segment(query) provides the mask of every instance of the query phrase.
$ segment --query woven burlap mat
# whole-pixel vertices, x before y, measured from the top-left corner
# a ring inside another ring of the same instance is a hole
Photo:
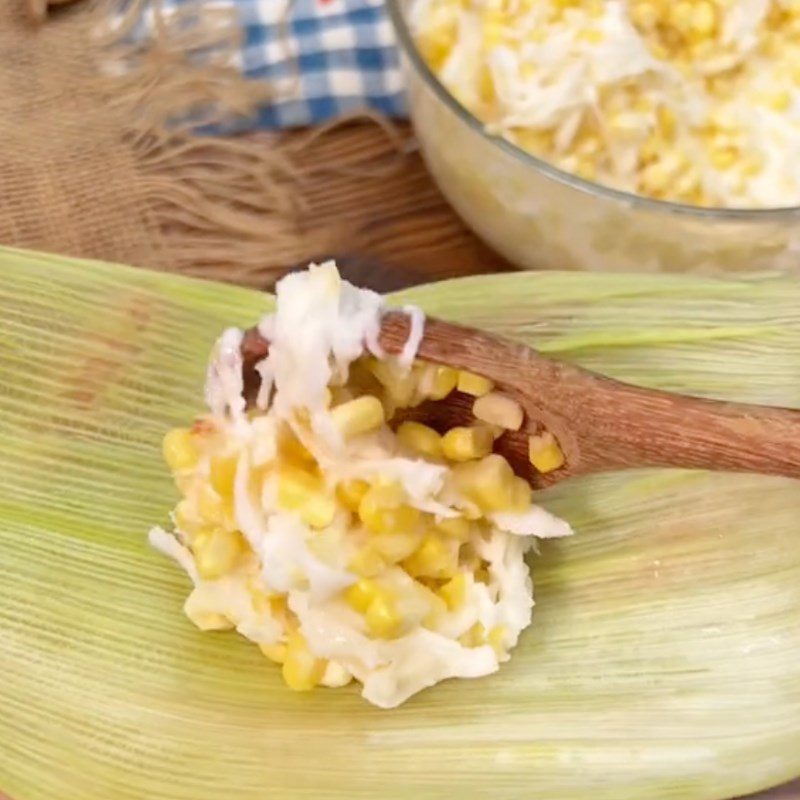
[[[325,160],[308,157],[311,151],[325,151],[325,134],[347,120],[304,134],[248,137],[197,133],[197,129],[243,119],[276,94],[272,86],[244,80],[233,63],[241,32],[232,11],[206,4],[186,5],[168,15],[146,0],[80,1],[56,8],[37,25],[31,21],[26,5],[44,0],[5,0],[0,10],[0,242],[16,246],[169,270],[263,286],[277,273],[331,251],[331,226],[316,224],[315,204],[323,215],[361,201],[360,186],[397,172],[407,143],[391,124],[366,114],[368,123],[381,134],[368,145],[335,147]],[[325,172],[349,176],[345,196],[320,197],[318,176]],[[141,35],[142,20],[147,20],[146,35]]]

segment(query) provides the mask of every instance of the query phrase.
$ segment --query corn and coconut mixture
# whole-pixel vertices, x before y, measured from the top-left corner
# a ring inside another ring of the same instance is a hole
[[[796,0],[412,0],[410,22],[423,58],[455,98],[495,133],[568,172],[599,183],[644,196],[702,206],[762,208],[800,206],[800,2]]]
[[[179,562],[195,584],[183,609],[201,630],[236,629],[281,668],[285,683],[294,690],[343,686],[355,677],[369,703],[393,708],[421,690],[449,677],[474,678],[496,671],[531,620],[532,584],[525,556],[537,538],[569,535],[569,526],[532,503],[531,488],[492,447],[504,427],[520,429],[523,409],[480,376],[414,360],[425,322],[420,311],[411,307],[411,336],[399,358],[386,358],[378,343],[383,304],[380,296],[344,283],[331,262],[285,277],[277,286],[277,310],[258,325],[271,348],[257,368],[261,381],[256,408],[245,408],[240,330],[226,330],[215,347],[208,371],[206,397],[210,412],[189,428],[172,429],[164,438],[164,455],[183,497],[172,512],[174,532],[153,528],[150,543]],[[392,423],[396,411],[430,399],[444,400],[455,389],[475,396],[475,423],[440,433],[417,422]],[[541,471],[555,470],[565,462],[556,439],[546,433],[531,437],[531,458]]]

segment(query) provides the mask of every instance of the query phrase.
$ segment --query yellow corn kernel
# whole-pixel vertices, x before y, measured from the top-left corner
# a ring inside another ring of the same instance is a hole
[[[529,461],[540,473],[545,474],[561,468],[565,462],[565,457],[558,443],[552,433],[546,432],[539,435],[529,437]]]
[[[475,397],[480,397],[490,392],[494,387],[493,381],[483,376],[463,370],[458,372],[457,388],[460,392],[471,395]]]
[[[454,469],[454,476],[457,488],[469,500],[474,501],[483,512],[505,511],[511,509],[514,503],[515,474],[507,460],[498,454],[491,454],[480,461],[461,465]]]
[[[486,643],[486,632],[484,626],[480,623],[475,623],[471,628],[459,637],[459,641],[463,646],[471,648],[480,646]]]
[[[420,512],[415,508],[405,503],[405,495],[399,484],[393,483],[385,485],[376,485],[370,488],[359,504],[359,516],[364,525],[374,533],[394,533],[415,531],[420,521]]]
[[[371,544],[379,555],[388,563],[396,563],[410,556],[419,546],[422,536],[419,531],[405,531],[401,532],[377,534]]]
[[[710,159],[713,166],[720,170],[725,170],[733,166],[737,161],[739,157],[738,149],[731,147],[717,147],[712,150],[710,154]]]
[[[473,405],[473,413],[476,418],[491,425],[495,425],[505,429],[517,431],[521,427],[524,416],[523,410],[519,403],[507,396],[497,392],[491,392],[476,399]]]
[[[441,579],[450,578],[455,574],[458,564],[458,542],[451,539],[446,539],[435,534],[427,534],[416,551],[402,562],[404,569],[413,577],[424,577]]]
[[[210,471],[210,479],[211,485],[218,494],[224,499],[230,499],[233,495],[235,477],[238,460],[236,456],[227,456],[225,457],[217,456],[211,458],[209,467]]]
[[[165,435],[162,442],[163,458],[172,472],[182,472],[193,468],[199,460],[199,454],[192,437],[191,431],[187,428],[174,428]]]
[[[233,629],[235,626],[224,614],[212,612],[205,612],[199,613],[195,612],[190,615],[191,621],[202,631],[225,631]]]
[[[507,651],[504,644],[508,632],[506,627],[502,625],[498,625],[491,628],[486,639],[487,643],[492,646],[498,656],[504,656]]]
[[[308,691],[317,686],[324,674],[326,666],[325,660],[315,658],[311,653],[303,636],[298,632],[294,632],[288,638],[286,651],[282,669],[282,674],[285,682],[293,691]]]
[[[759,154],[751,154],[743,160],[742,167],[742,173],[744,176],[751,177],[760,173],[764,166],[764,158]]]
[[[670,140],[674,138],[676,131],[676,119],[672,110],[666,106],[661,105],[657,110],[656,115],[660,133],[665,139]]]
[[[196,497],[196,503],[197,513],[204,523],[215,525],[222,524],[225,512],[225,505],[221,497],[212,489],[210,485],[204,483],[199,487]]]
[[[288,425],[281,426],[278,436],[278,452],[282,460],[294,463],[302,467],[306,467],[315,463],[315,460],[313,456],[297,437]]]
[[[366,481],[359,479],[350,479],[337,484],[336,495],[340,503],[350,511],[357,512],[361,501],[369,489],[369,485]]]
[[[365,619],[368,631],[373,637],[382,638],[393,638],[400,632],[402,620],[391,597],[386,593],[379,593],[370,603],[365,612]]]
[[[250,596],[253,609],[259,614],[272,614],[272,598],[255,580],[251,579],[248,582],[248,589]]]
[[[326,667],[324,674],[320,682],[322,685],[331,688],[339,688],[347,685],[353,680],[353,675],[341,665],[334,661],[328,661]]]
[[[174,524],[178,530],[190,537],[194,536],[197,533],[204,527],[202,522],[198,520],[191,502],[186,499],[182,499],[176,506],[172,514]]]
[[[446,518],[439,520],[436,524],[437,529],[454,538],[460,541],[464,541],[468,540],[471,533],[471,524],[465,517],[454,517],[452,518]]]
[[[462,606],[466,600],[467,582],[465,573],[459,572],[452,578],[439,588],[438,594],[446,603],[448,610],[452,611],[456,610]]]
[[[370,395],[365,395],[335,407],[330,413],[334,423],[344,438],[350,438],[374,430],[384,423],[385,418],[383,406],[378,398]]]
[[[215,528],[209,531],[198,534],[192,542],[192,548],[198,573],[203,579],[212,580],[218,578],[234,569],[245,550],[244,540],[240,533],[219,528]]]
[[[277,502],[283,509],[297,512],[303,522],[311,527],[319,529],[330,525],[336,513],[336,504],[334,498],[327,493],[321,479],[307,471],[294,466],[284,465],[278,470],[277,487]]]
[[[440,435],[432,428],[423,424],[411,421],[401,423],[396,432],[398,440],[402,445],[415,452],[433,459],[442,458],[442,440]]]
[[[275,663],[279,664],[283,664],[286,659],[288,648],[285,643],[279,643],[267,644],[259,643],[259,648],[266,657]]]
[[[492,430],[482,426],[473,426],[471,427],[455,427],[448,431],[442,438],[442,449],[445,456],[452,461],[467,461],[485,456],[492,452],[493,440]]]
[[[522,512],[526,511],[531,507],[533,490],[529,483],[521,477],[515,477],[512,489],[512,495],[511,510],[515,512]]]
[[[441,400],[448,396],[456,387],[458,379],[458,371],[450,367],[437,365],[427,365],[423,380],[425,381],[425,392],[427,396],[434,400]]]
[[[417,385],[417,373],[412,371],[408,372],[399,368],[394,362],[381,361],[377,359],[371,359],[366,362],[369,369],[385,389],[388,397],[396,408],[406,407],[410,405],[414,396]]]
[[[348,564],[348,570],[362,577],[372,577],[383,572],[387,565],[383,558],[376,548],[373,542],[370,543],[359,549],[351,559]]]
[[[789,92],[785,90],[767,95],[764,99],[767,106],[776,111],[787,111],[791,105],[791,96]]]
[[[360,613],[365,613],[370,603],[380,594],[381,590],[374,580],[363,578],[347,588],[343,594],[345,600],[352,608]]]
[[[717,25],[716,12],[713,4],[707,0],[700,0],[700,2],[695,2],[691,11],[690,30],[694,37],[706,38],[710,37],[715,33]]]
[[[587,28],[580,32],[577,38],[591,44],[597,44],[603,42],[605,37],[603,31],[596,28]]]
[[[642,29],[647,30],[656,26],[659,20],[659,11],[653,2],[644,1],[646,2],[636,2],[631,5],[630,11],[631,19],[636,26]]]

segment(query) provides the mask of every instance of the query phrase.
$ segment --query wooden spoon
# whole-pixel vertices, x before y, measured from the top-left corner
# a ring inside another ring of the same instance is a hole
[[[507,458],[516,472],[540,488],[576,475],[643,467],[672,467],[769,474],[800,478],[800,410],[714,401],[632,386],[547,357],[524,345],[444,321],[428,318],[418,353],[419,359],[475,372],[492,380],[500,391],[518,401],[526,413],[521,430],[502,434],[494,448]],[[472,397],[455,392],[442,401],[425,403],[402,414],[442,430],[472,422]],[[528,437],[545,429],[553,433],[566,456],[565,466],[551,473],[539,474],[528,461]],[[399,354],[411,330],[408,315],[393,311],[384,315],[379,343],[389,354]],[[254,328],[246,333],[242,345],[246,386],[251,392],[259,383],[253,366],[267,354],[269,345]]]

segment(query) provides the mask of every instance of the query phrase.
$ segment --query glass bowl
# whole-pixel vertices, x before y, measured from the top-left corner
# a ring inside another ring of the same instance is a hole
[[[719,209],[698,207],[656,200],[605,187],[566,172],[485,131],[482,123],[462,106],[435,77],[417,50],[406,17],[412,0],[386,0],[401,52],[411,117],[425,162],[444,195],[464,220],[483,239],[517,266],[530,269],[562,269],[683,272],[747,272],[775,270],[800,274],[800,207],[773,209]]]

